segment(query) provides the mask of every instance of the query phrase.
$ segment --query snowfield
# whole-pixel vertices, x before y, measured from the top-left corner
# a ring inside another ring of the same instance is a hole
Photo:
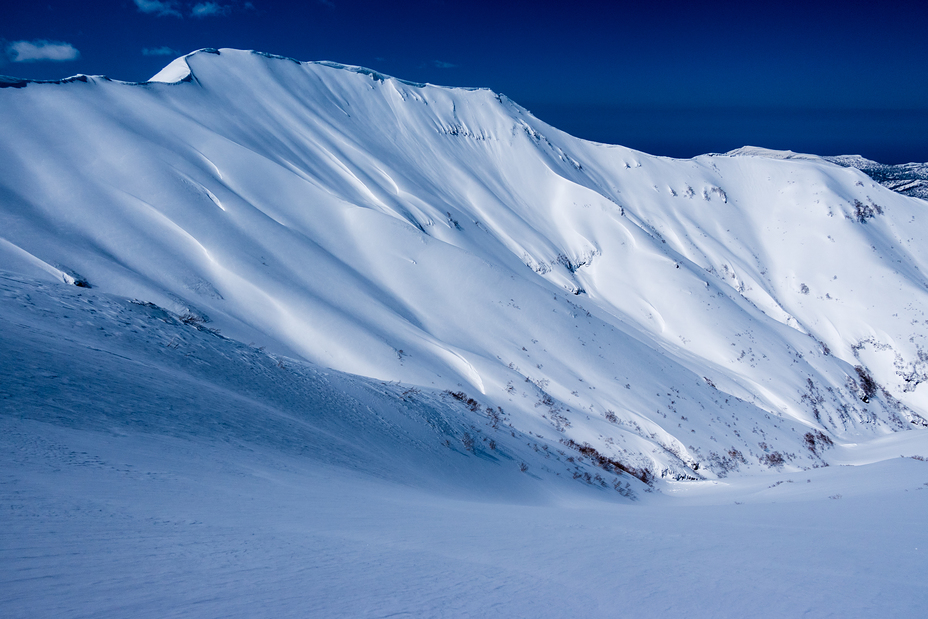
[[[927,202],[886,189],[859,170],[820,158],[755,149],[676,160],[579,140],[550,127],[504,96],[485,90],[416,85],[360,68],[225,49],[200,51],[176,60],[144,85],[83,76],[56,83],[0,80],[0,283],[3,350],[0,377],[0,607],[4,616],[630,616],[918,616],[927,601],[924,516],[928,497],[928,302]]]

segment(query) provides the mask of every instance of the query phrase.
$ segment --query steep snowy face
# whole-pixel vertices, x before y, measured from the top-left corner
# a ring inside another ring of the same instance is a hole
[[[829,445],[928,426],[928,380],[925,201],[892,193],[859,171],[818,159],[778,159],[759,153],[674,160],[579,140],[548,126],[500,94],[408,83],[357,67],[297,61],[237,50],[204,50],[176,60],[147,84],[123,84],[96,77],[56,84],[30,83],[0,90],[0,269],[83,284],[160,305],[193,321],[207,321],[224,334],[343,371],[459,393],[497,410],[517,429],[576,447],[588,443],[598,454],[673,477],[719,476],[758,468],[819,466],[829,461]]]

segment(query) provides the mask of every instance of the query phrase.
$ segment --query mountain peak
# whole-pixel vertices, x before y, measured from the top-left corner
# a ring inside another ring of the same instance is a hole
[[[724,154],[731,156],[741,156],[762,157],[771,159],[794,160],[821,160],[820,156],[794,152],[790,150],[777,150],[747,145],[730,151]]]
[[[387,75],[375,70],[360,66],[343,64],[331,61],[302,61],[289,57],[253,50],[203,48],[177,58],[171,62],[151,78],[149,82],[173,83],[190,80],[193,72],[190,64],[193,58],[205,56],[224,56],[224,60],[234,57],[244,58],[247,54],[277,61],[285,61],[302,66],[316,65],[349,72],[367,76],[376,81],[384,82],[390,80],[406,85],[419,88],[432,87],[447,88],[455,90],[474,91],[488,91],[488,89],[476,87],[455,87],[438,86],[406,80]]]

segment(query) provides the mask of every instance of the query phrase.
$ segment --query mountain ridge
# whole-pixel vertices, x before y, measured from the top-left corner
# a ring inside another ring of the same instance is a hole
[[[885,187],[903,195],[928,200],[928,163],[913,163],[890,165],[884,164],[856,155],[822,156],[797,153],[790,151],[779,151],[756,147],[746,146],[728,152],[727,155],[765,157],[779,159],[798,159],[827,161],[843,167],[859,169]]]
[[[251,52],[216,50],[181,57],[197,80],[138,84],[86,81],[5,90],[1,109],[18,123],[2,151],[3,235],[0,264],[8,270],[87,283],[111,293],[150,302],[209,325],[236,339],[354,374],[457,393],[506,410],[521,431],[592,448],[606,457],[671,478],[713,478],[745,471],[822,466],[830,456],[815,440],[851,443],[928,423],[921,306],[928,262],[916,228],[924,203],[890,193],[862,173],[823,161],[765,160],[740,156],[705,156],[680,161],[575,139],[531,116],[524,108],[490,91],[418,85],[332,63],[300,63]]]

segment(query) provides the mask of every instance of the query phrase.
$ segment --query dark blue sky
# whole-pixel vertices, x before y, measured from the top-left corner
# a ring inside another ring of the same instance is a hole
[[[677,157],[722,151],[748,144],[824,154],[858,153],[885,162],[928,161],[928,7],[924,3],[792,0],[740,2],[650,1],[600,3],[577,1],[558,4],[507,2],[305,0],[299,3],[270,0],[122,0],[83,2],[53,0],[44,2],[5,2],[0,11],[1,74],[50,80],[78,73],[101,74],[126,81],[144,81],[177,55],[207,46],[255,49],[305,60],[328,60],[365,66],[406,79],[458,86],[487,86],[511,97],[551,124],[579,136]]]

